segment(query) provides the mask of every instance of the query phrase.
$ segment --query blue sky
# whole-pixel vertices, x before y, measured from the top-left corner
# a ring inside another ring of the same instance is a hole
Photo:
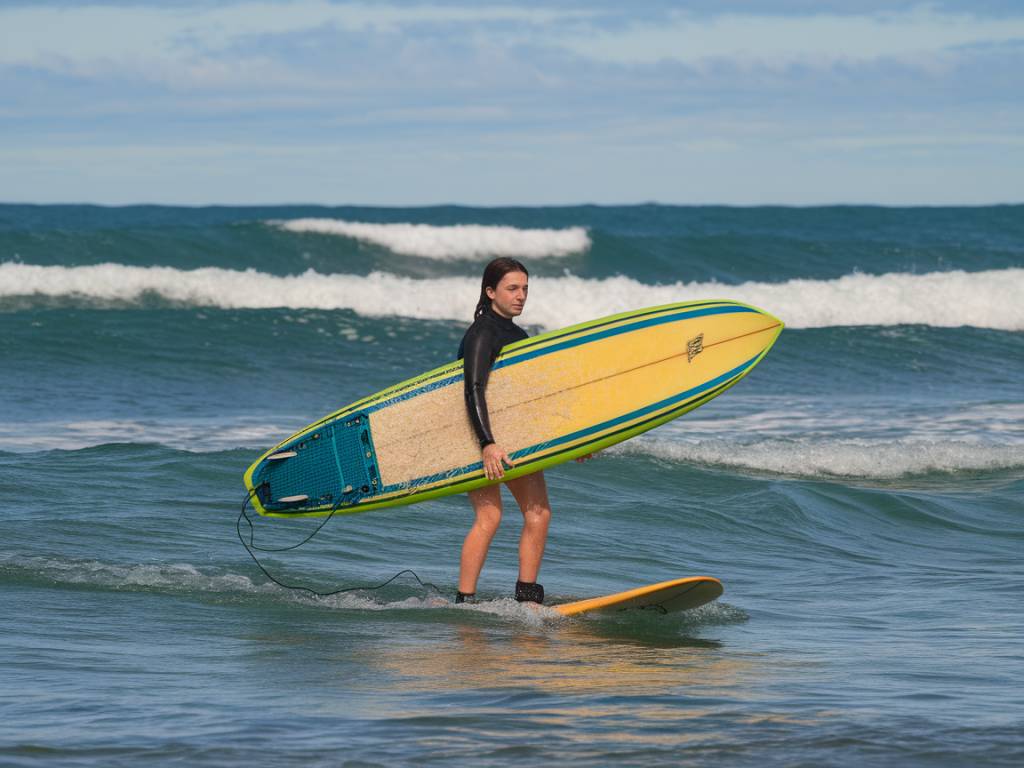
[[[907,3],[806,1],[442,3],[239,0],[235,2],[0,2],[0,200],[8,202],[432,204],[715,203],[740,204],[979,204],[1024,201],[1024,2]]]

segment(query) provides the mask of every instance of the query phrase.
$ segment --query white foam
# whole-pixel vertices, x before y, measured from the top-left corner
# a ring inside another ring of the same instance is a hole
[[[157,589],[173,589],[206,592],[232,592],[265,593],[281,589],[270,583],[258,585],[247,577],[239,574],[206,574],[190,564],[138,564],[124,565],[91,560],[79,560],[36,556],[0,555],[0,566],[17,569],[60,583],[71,584],[86,584],[116,588]]]
[[[452,601],[435,593],[385,602],[374,597],[372,590],[361,590],[319,597],[300,591],[289,590],[268,581],[257,582],[242,574],[230,573],[210,573],[186,563],[138,564],[117,564],[95,560],[75,559],[0,553],[0,569],[11,569],[62,584],[78,584],[119,590],[256,595],[282,598],[290,602],[331,609],[373,611],[448,609],[462,610],[502,617],[533,626],[541,626],[545,620],[562,618],[552,608],[519,603],[509,598],[456,606]]]
[[[457,605],[447,598],[434,594],[384,602],[374,598],[370,590],[360,590],[318,598],[300,591],[289,590],[268,581],[257,583],[245,575],[232,573],[209,573],[188,563],[140,564],[118,564],[93,560],[24,555],[0,552],[0,571],[11,570],[61,584],[71,584],[130,591],[149,591],[171,593],[202,593],[263,596],[330,610],[395,611],[448,609],[497,617],[536,628],[566,619],[552,607],[517,602],[509,597]],[[717,603],[685,613],[689,620],[698,623],[723,623],[746,619],[746,614],[735,608]]]
[[[759,306],[781,318],[791,329],[835,326],[921,324],[942,327],[970,326],[1013,331],[1024,330],[1024,268],[1013,268],[978,272],[953,271],[922,274],[849,275],[833,280],[796,279],[780,283],[749,282],[734,286],[714,282],[650,285],[622,276],[600,279],[585,279],[568,274],[558,277],[535,277],[531,284],[531,299],[520,322],[552,329],[618,312],[671,302],[712,298],[729,298]],[[81,267],[45,266],[0,262],[0,302],[18,297],[45,297],[119,306],[138,304],[148,296],[179,304],[237,309],[243,308],[348,309],[365,316],[397,315],[416,319],[467,321],[479,294],[479,277],[411,278],[379,271],[364,275],[305,273],[287,276],[209,267],[187,271],[169,267],[140,267],[109,263]]]
[[[820,477],[889,479],[934,473],[949,473],[1024,468],[1024,445],[1003,445],[958,441],[891,440],[877,439],[771,439],[748,443],[726,440],[705,440],[687,443],[650,437],[634,440],[611,449],[612,454],[643,455],[675,462],[759,471],[802,477]]]
[[[12,421],[0,422],[0,450],[19,452],[50,450],[74,450],[111,443],[157,443],[167,447],[196,453],[245,448],[261,450],[303,427],[310,421],[310,414],[290,418],[280,415],[269,421],[261,415],[230,417],[183,419],[140,419],[108,418],[18,422]]]
[[[439,260],[470,260],[500,256],[530,258],[559,257],[586,251],[592,242],[583,227],[560,229],[527,229],[508,226],[458,225],[442,226],[406,223],[378,224],[322,218],[304,218],[292,220],[268,222],[287,231],[341,236],[379,245],[399,254]]]
[[[795,398],[756,395],[746,390],[730,393],[728,408],[703,408],[657,429],[657,436],[681,442],[722,439],[742,442],[755,434],[758,439],[779,438],[822,439],[838,437],[931,442],[946,440],[1024,445],[1024,403],[998,402],[958,402],[953,406],[946,400],[894,401],[888,398],[822,396]]]
[[[335,609],[377,610],[407,610],[454,607],[450,601],[440,596],[411,597],[391,602],[381,602],[368,596],[369,590],[361,590],[318,598],[304,592],[288,590],[269,581],[257,582],[240,573],[209,573],[186,563],[140,564],[118,564],[99,561],[9,554],[0,553],[0,568],[9,568],[63,584],[81,584],[116,589],[145,591],[188,592],[264,595],[283,597],[288,600]]]

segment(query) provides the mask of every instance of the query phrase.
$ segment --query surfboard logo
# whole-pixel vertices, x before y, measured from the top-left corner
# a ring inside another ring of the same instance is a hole
[[[688,362],[692,362],[694,357],[703,351],[703,334],[700,334],[687,342],[687,350]]]

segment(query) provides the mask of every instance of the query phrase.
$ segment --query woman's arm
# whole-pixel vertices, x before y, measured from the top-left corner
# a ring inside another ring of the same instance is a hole
[[[488,480],[501,479],[504,475],[503,462],[511,468],[514,464],[502,448],[497,445],[491,430],[485,392],[491,368],[497,352],[497,340],[491,337],[486,330],[477,328],[470,331],[466,336],[464,350],[464,387],[466,407],[472,427],[481,447],[483,468]]]
[[[464,393],[466,406],[470,422],[481,448],[495,442],[491,431],[485,393],[493,359],[491,347],[493,342],[485,331],[474,327],[466,336],[464,348]]]

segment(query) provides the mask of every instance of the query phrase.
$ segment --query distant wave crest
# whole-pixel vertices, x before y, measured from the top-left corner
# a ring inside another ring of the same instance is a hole
[[[622,276],[592,280],[571,275],[537,278],[531,285],[531,300],[521,322],[552,329],[622,311],[685,300],[728,298],[759,306],[781,318],[791,329],[838,326],[922,324],[939,327],[969,326],[1012,331],[1024,330],[1024,268],[1012,268],[977,272],[954,271],[919,274],[894,273],[882,275],[853,274],[831,280],[796,279],[780,283],[749,282],[733,286],[715,282],[650,285]],[[284,276],[211,267],[185,271],[171,267],[139,267],[111,263],[76,267],[34,265],[0,262],[0,309],[43,303],[121,307],[155,300],[189,306],[240,308],[348,309],[367,317],[393,315],[426,320],[465,320],[479,293],[479,278],[464,277],[415,279],[385,272],[363,275],[306,273]]]
[[[508,226],[464,225],[443,226],[407,223],[369,223],[323,218],[303,218],[269,223],[290,232],[323,234],[347,237],[381,246],[399,254],[437,260],[474,260],[482,258],[503,256],[529,258],[558,257],[586,251],[592,242],[583,227],[559,229],[526,229]]]
[[[1024,445],[1008,445],[982,444],[963,441],[940,441],[865,439],[769,439],[748,444],[714,440],[686,443],[655,438],[630,441],[613,450],[617,453],[646,456],[676,462],[764,472],[801,477],[859,478],[884,480],[941,473],[978,472],[1024,468]]]

